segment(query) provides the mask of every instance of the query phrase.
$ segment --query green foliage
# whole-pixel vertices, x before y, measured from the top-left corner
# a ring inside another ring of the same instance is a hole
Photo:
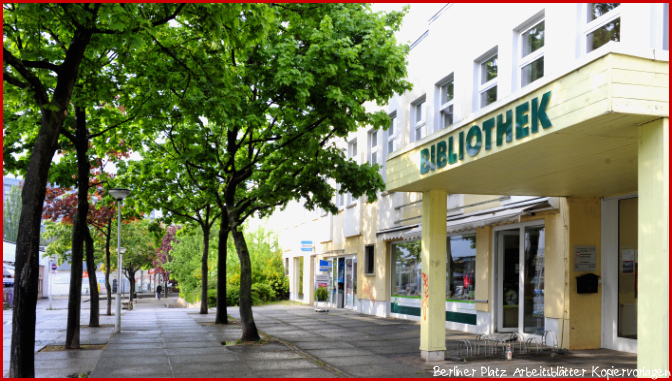
[[[253,271],[252,295],[254,304],[287,299],[289,294],[289,279],[285,276],[281,252],[276,237],[269,231],[261,228],[253,233],[245,233],[248,241]],[[178,281],[181,287],[181,295],[187,302],[193,303],[201,299],[201,267],[200,263],[203,247],[203,236],[201,230],[193,226],[178,231],[177,236],[178,242],[173,244],[173,248],[170,253],[172,261],[164,264],[165,269],[171,273],[172,278]],[[240,265],[235,250],[233,240],[229,238],[228,243],[227,268],[227,305],[238,305],[239,301],[240,277]],[[208,283],[208,305],[215,305],[216,300],[217,268],[218,253],[217,251],[218,237],[214,235],[210,239],[208,265],[209,270]]]
[[[328,291],[326,287],[318,287],[318,288],[315,292],[315,300],[320,301],[326,301],[328,297]]]
[[[177,232],[177,242],[174,242],[170,253],[172,257],[172,261],[166,262],[163,266],[180,285],[180,294],[188,303],[193,303],[201,299],[201,283],[202,277],[201,262],[203,251],[203,233],[200,228],[192,226],[187,226]],[[217,247],[218,238],[215,234],[210,239],[208,261],[209,274],[208,281],[208,288],[215,287],[216,283]]]
[[[253,283],[252,286],[252,293],[256,293],[259,297],[259,298],[262,303],[272,301],[276,299],[276,295],[274,290],[270,285],[263,283]]]
[[[15,243],[18,235],[18,228],[21,211],[21,189],[17,186],[12,186],[10,192],[5,200],[3,204],[3,238],[8,241]]]

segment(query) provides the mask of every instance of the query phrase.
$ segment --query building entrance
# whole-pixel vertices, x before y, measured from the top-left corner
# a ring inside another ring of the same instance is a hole
[[[638,213],[638,198],[633,195],[602,200],[603,241],[602,278],[602,346],[609,349],[637,353],[637,304],[639,295],[637,281],[639,276],[638,229],[637,223]]]
[[[544,308],[544,226],[537,223],[521,225],[513,229],[500,230],[495,232],[496,257],[496,280],[495,284],[497,300],[496,307],[496,328],[498,332],[515,332],[525,335],[543,335],[545,329]]]
[[[329,301],[332,307],[339,308],[355,308],[357,299],[356,297],[357,289],[357,258],[354,254],[353,256],[341,257],[330,259],[331,265],[331,280],[330,284],[333,285],[330,290],[330,297]]]

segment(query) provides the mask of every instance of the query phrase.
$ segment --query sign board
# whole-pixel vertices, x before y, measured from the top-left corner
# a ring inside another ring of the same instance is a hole
[[[308,252],[312,252],[313,250],[313,242],[311,241],[301,241],[301,251]]]
[[[597,253],[596,246],[575,246],[574,249],[575,256],[574,261],[574,271],[597,271]]]
[[[57,265],[56,263],[52,263],[51,266],[51,270],[55,270],[53,271],[57,270]]]
[[[319,271],[322,272],[328,272],[331,270],[332,266],[332,262],[323,260],[320,260],[319,263]]]
[[[327,274],[319,274],[315,276],[316,288],[323,287],[328,288],[330,284],[330,276]]]

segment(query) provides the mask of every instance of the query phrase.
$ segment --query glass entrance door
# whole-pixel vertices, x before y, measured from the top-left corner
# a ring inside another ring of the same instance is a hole
[[[545,328],[544,302],[545,236],[544,226],[524,226],[516,229],[504,230],[496,232],[498,270],[497,277],[497,294],[498,298],[497,327],[498,332],[515,332],[538,335],[543,335]]]
[[[498,317],[498,331],[503,332],[514,331],[518,331],[519,321],[519,305],[520,275],[519,271],[520,265],[520,244],[519,229],[497,232],[497,240],[499,261],[498,276],[498,298],[499,302]]]

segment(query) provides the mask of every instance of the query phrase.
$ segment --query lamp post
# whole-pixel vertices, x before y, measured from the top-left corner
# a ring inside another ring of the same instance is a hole
[[[128,189],[122,188],[114,188],[109,190],[109,194],[118,201],[118,240],[117,244],[118,262],[117,266],[118,268],[118,273],[117,277],[118,281],[116,296],[116,310],[115,333],[121,333],[121,296],[122,266],[122,255],[125,249],[121,247],[121,202],[132,192]]]

